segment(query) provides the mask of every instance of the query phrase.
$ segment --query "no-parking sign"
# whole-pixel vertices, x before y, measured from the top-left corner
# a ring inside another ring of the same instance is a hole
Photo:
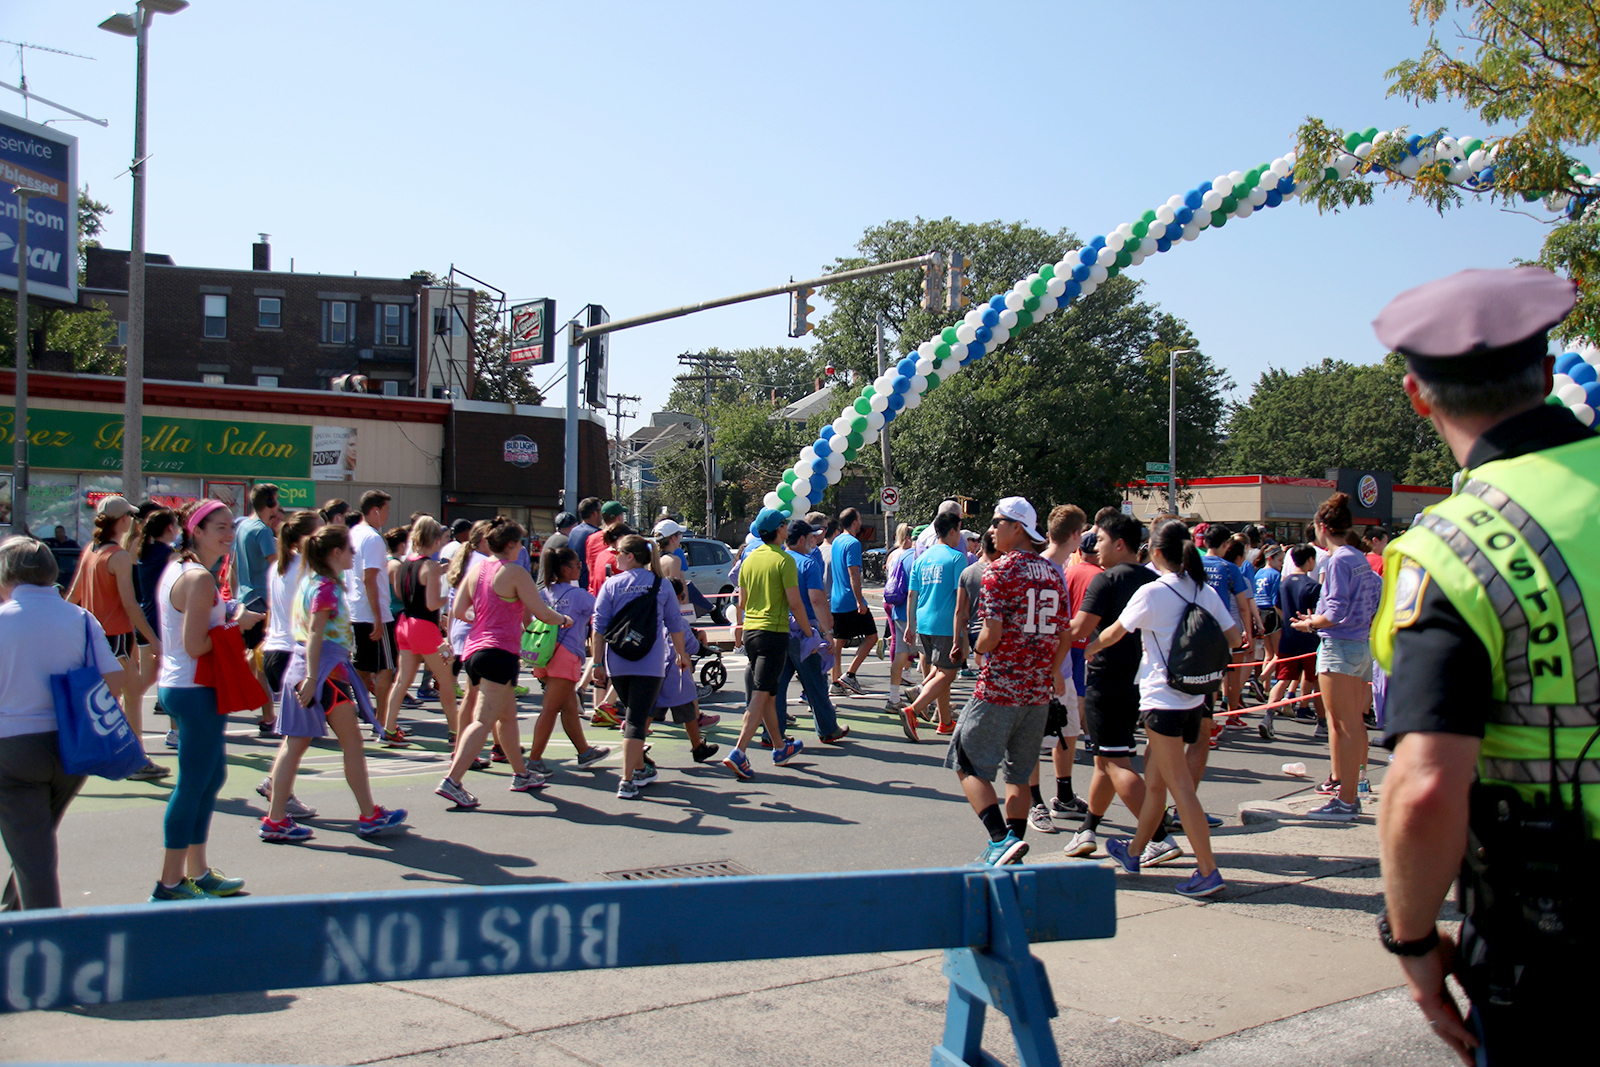
[[[898,488],[891,486],[884,486],[880,492],[880,502],[885,513],[891,512],[898,509]]]

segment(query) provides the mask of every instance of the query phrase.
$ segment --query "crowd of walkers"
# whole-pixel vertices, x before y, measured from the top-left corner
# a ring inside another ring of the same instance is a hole
[[[665,518],[646,534],[631,529],[622,504],[586,498],[542,545],[508,517],[444,525],[426,513],[393,527],[386,492],[285,514],[274,485],[257,485],[241,522],[218,500],[195,501],[179,511],[109,495],[97,503],[94,539],[63,598],[48,545],[20,536],[0,547],[0,827],[15,868],[5,907],[57,907],[54,828],[84,779],[65,773],[54,750],[52,676],[92,663],[141,737],[143,696],[154,685],[177,765],[164,820],[164,851],[151,901],[213,899],[243,888],[207,861],[210,818],[226,776],[225,722],[212,662],[244,651],[239,667],[259,683],[256,732],[279,743],[271,771],[256,788],[269,807],[258,828],[264,842],[308,841],[317,812],[294,795],[297,773],[313,741],[333,734],[362,837],[404,827],[408,812],[377,803],[368,772],[368,743],[401,750],[416,743],[401,713],[422,706],[409,690],[421,670],[420,698],[437,698],[446,724],[451,761],[435,792],[456,809],[478,808],[468,775],[504,761],[513,793],[544,789],[554,766],[544,757],[558,720],[583,769],[612,755],[585,732],[618,728],[622,736],[618,798],[634,799],[660,776],[648,738],[662,724],[683,729],[695,762],[711,763],[720,750],[703,734],[719,717],[700,711],[692,661],[709,641],[696,616],[721,624],[727,605],[714,604],[689,580],[680,524]],[[780,768],[803,750],[788,696],[796,677],[820,744],[847,742],[834,702],[868,695],[858,672],[880,642],[890,667],[885,711],[912,743],[927,729],[949,742],[945,759],[989,837],[979,859],[995,864],[1021,861],[1028,831],[1057,833],[1056,820],[1082,820],[1064,851],[1086,858],[1115,797],[1138,819],[1132,838],[1105,840],[1105,852],[1130,872],[1183,854],[1173,835],[1181,827],[1199,868],[1177,891],[1199,897],[1222,888],[1197,790],[1222,724],[1243,725],[1242,687],[1267,700],[1257,730],[1271,740],[1278,714],[1315,716],[1326,728],[1332,763],[1314,819],[1343,821],[1360,815],[1373,666],[1365,644],[1383,562],[1354,530],[1347,501],[1337,494],[1317,511],[1315,543],[1282,547],[1253,527],[1238,534],[1161,517],[1150,529],[1115,508],[1054,507],[1044,521],[1024,497],[1001,499],[981,536],[962,529],[964,506],[947,500],[925,527],[899,526],[887,561],[881,629],[863,589],[860,513],[758,514],[735,567],[732,640],[747,656],[745,718],[722,764],[739,780],[755,776],[752,748],[763,745]],[[1166,662],[1191,604],[1210,616],[1236,654],[1215,699],[1172,687]],[[524,667],[544,688],[528,748],[519,736],[517,701]],[[1094,760],[1087,794],[1076,795],[1071,773],[1080,735]],[[1039,763],[1048,741],[1054,786],[1046,800]],[[150,781],[173,773],[150,760],[132,777]],[[952,693],[959,678],[976,683],[961,707]],[[1133,768],[1140,729],[1145,738],[1143,775]]]

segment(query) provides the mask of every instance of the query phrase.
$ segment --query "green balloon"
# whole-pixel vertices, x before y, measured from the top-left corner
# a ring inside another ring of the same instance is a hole
[[[952,344],[956,343],[958,339],[957,332],[955,327],[946,327],[941,334],[942,341],[947,344]]]
[[[867,415],[871,409],[869,400],[863,397],[858,399],[854,402],[853,409],[862,416]]]
[[[864,436],[862,431],[865,427],[865,421],[863,420],[862,425],[862,429],[853,430],[846,438],[849,450],[858,449],[864,444]]]
[[[1219,228],[1224,226],[1228,218],[1227,212],[1219,211],[1214,211],[1212,214],[1212,226]]]
[[[940,358],[933,361],[932,368],[934,371],[938,371],[942,369],[946,361],[945,359]]]
[[[1024,310],[1030,313],[1036,312],[1040,305],[1041,301],[1038,296],[1034,296],[1027,299],[1024,303]]]
[[[791,467],[784,472],[782,480],[785,484],[792,483],[797,477],[796,473]]]
[[[1238,198],[1234,196],[1230,196],[1223,199],[1221,209],[1224,214],[1232,215],[1237,209],[1238,205]]]
[[[939,344],[935,349],[935,358],[942,359],[948,358],[951,354],[951,349],[948,343]]]
[[[1144,212],[1141,217],[1141,221],[1143,221],[1147,224],[1153,222],[1157,219],[1157,213],[1152,209]]]
[[[1149,226],[1146,221],[1141,220],[1133,224],[1132,229],[1134,236],[1141,239],[1149,233]]]
[[[1029,290],[1034,297],[1039,297],[1044,295],[1048,288],[1047,282],[1042,277],[1030,284]]]
[[[930,373],[926,376],[928,384],[927,391],[931,391],[937,388],[941,381],[941,376],[936,373]]]
[[[1558,395],[1551,394],[1546,397],[1545,403],[1548,404],[1558,406],[1564,406],[1564,403]]]
[[[859,434],[864,432],[868,424],[868,421],[865,413],[858,413],[850,422],[852,434]]]
[[[1324,180],[1331,181],[1335,181],[1339,179],[1338,171],[1333,167],[1326,167],[1324,173]]]
[[[1025,309],[1017,312],[1017,329],[1020,330],[1032,325],[1034,321],[1033,313]]]
[[[1131,264],[1131,253],[1125,249],[1118,252],[1115,260],[1115,264],[1118,269],[1124,269]]]
[[[1054,264],[1046,264],[1039,269],[1040,278],[1047,280],[1055,277],[1056,273]]]
[[[848,447],[843,454],[846,461],[852,461],[858,456],[858,450],[856,446]]]
[[[861,398],[869,400],[876,393],[875,386],[869,384],[864,386],[861,392]]]
[[[778,487],[776,491],[778,496],[786,503],[792,500],[795,494],[792,485],[786,482]]]
[[[1114,264],[1107,268],[1107,279],[1116,277],[1120,272],[1120,268]]]

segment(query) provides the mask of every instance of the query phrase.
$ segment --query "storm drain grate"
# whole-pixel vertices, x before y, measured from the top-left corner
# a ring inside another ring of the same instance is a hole
[[[753,875],[757,873],[731,860],[719,860],[706,862],[607,872],[602,873],[605,879],[630,881],[687,878],[723,877]]]

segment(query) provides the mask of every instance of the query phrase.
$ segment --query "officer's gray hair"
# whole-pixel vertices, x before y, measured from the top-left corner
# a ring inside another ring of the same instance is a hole
[[[31,537],[13,536],[0,543],[0,586],[14,587],[19,585],[54,586],[59,573],[57,563],[49,547]]]
[[[1540,361],[1520,368],[1504,377],[1468,383],[1431,381],[1417,376],[1418,392],[1424,402],[1445,416],[1464,417],[1496,416],[1544,399],[1546,386],[1544,362]]]

